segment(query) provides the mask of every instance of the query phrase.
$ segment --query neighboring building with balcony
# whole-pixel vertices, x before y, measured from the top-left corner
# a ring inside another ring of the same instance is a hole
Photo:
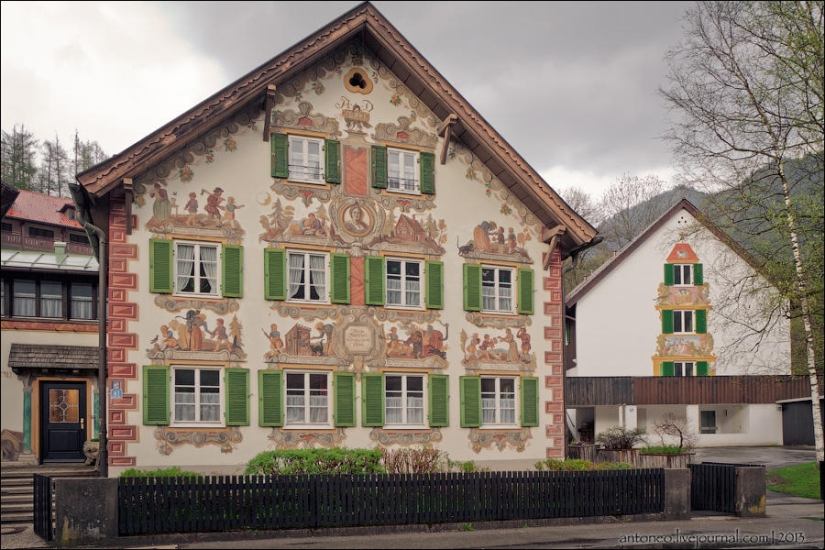
[[[2,399],[2,460],[33,462],[81,462],[86,458],[82,450],[83,442],[97,434],[98,320],[101,306],[98,302],[98,266],[83,227],[75,218],[75,206],[71,199],[20,190],[2,218],[2,236],[0,292],[0,324],[2,329],[0,395]]]
[[[753,258],[687,200],[681,200],[570,293],[566,299],[566,406],[569,430],[573,438],[589,440],[611,426],[643,427],[652,435],[656,422],[668,414],[687,420],[698,434],[699,446],[783,444],[782,408],[778,401],[811,396],[808,377],[792,378],[789,312],[772,284],[761,274]]]

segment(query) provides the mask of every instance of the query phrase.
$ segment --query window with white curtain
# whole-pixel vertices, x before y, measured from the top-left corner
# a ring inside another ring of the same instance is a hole
[[[288,301],[295,301],[329,303],[328,267],[329,261],[327,254],[310,252],[288,251]]]
[[[414,194],[420,194],[420,185],[418,175],[418,161],[419,154],[416,152],[390,148],[387,148],[387,190],[392,191]]]
[[[175,295],[199,295],[218,296],[220,291],[220,262],[219,245],[215,244],[179,242],[175,241]]]
[[[286,427],[311,425],[316,426],[330,426],[330,401],[329,397],[330,385],[330,373],[324,372],[289,372],[285,372],[286,380]]]
[[[40,281],[40,317],[62,318],[63,314],[63,306],[62,302],[63,286],[61,282],[55,281]]]
[[[221,368],[173,367],[173,412],[172,425],[193,424],[223,426],[222,402],[222,383]]]
[[[70,317],[74,319],[94,319],[94,287],[91,283],[75,282],[70,283]]]
[[[400,375],[386,374],[385,379],[385,426],[411,426],[420,427],[424,426],[425,415],[424,410],[424,375]]]
[[[513,292],[514,286],[514,270],[511,268],[502,267],[482,266],[482,310],[486,312],[512,313],[514,308]]]
[[[12,316],[35,317],[37,309],[36,290],[36,280],[16,279],[13,282],[13,299]]]
[[[309,137],[289,135],[289,165],[288,167],[290,180],[308,183],[324,183],[323,162],[323,140]]]
[[[517,379],[513,377],[481,377],[482,427],[509,425],[510,426],[516,425],[517,418],[516,411],[517,396],[516,391]]]
[[[413,260],[386,259],[386,305],[390,307],[395,306],[399,307],[422,308],[422,261]]]
[[[67,275],[63,281],[41,277],[34,274],[28,274],[23,277],[5,277],[0,283],[2,287],[2,309],[0,313],[3,317],[22,317],[69,320],[90,320],[96,318],[96,299],[97,285],[91,281],[91,277],[75,277]]]

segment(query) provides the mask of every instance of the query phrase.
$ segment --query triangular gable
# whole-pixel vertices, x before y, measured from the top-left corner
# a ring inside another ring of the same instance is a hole
[[[76,179],[93,198],[102,197],[120,185],[129,182],[151,167],[181,150],[205,132],[245,109],[258,105],[265,110],[269,107],[268,92],[324,58],[349,41],[358,40],[434,113],[442,122],[439,134],[459,140],[479,158],[483,159],[490,170],[547,228],[564,227],[560,241],[565,255],[570,249],[591,242],[597,231],[567,204],[543,179],[423,57],[372,4],[364,2],[317,32],[230,85],[119,154],[79,174]]]
[[[667,263],[698,263],[699,261],[698,257],[689,244],[685,243],[677,243],[671,251],[666,260]]]

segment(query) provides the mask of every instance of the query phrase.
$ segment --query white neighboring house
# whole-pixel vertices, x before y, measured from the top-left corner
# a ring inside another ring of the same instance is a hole
[[[703,216],[692,203],[684,198],[572,291],[566,299],[566,407],[568,427],[573,438],[589,440],[611,426],[645,427],[651,444],[659,444],[653,425],[667,414],[686,420],[698,436],[698,446],[783,444],[781,408],[775,402],[801,390],[791,378],[790,324],[785,305],[778,301],[776,289],[758,273],[749,254]]]

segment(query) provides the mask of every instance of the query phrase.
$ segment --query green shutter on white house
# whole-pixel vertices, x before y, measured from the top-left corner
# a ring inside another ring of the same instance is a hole
[[[434,195],[435,193],[435,157],[434,153],[424,152],[419,153],[420,185],[420,193]]]
[[[287,295],[286,274],[286,249],[267,248],[264,251],[264,266],[265,270],[264,285],[265,283],[264,296],[266,300],[285,300]]]
[[[379,256],[365,256],[365,303],[368,305],[383,305],[385,302],[385,262],[383,257]]]
[[[674,329],[673,326],[674,325],[673,320],[674,314],[672,310],[661,310],[662,322],[662,334],[673,334]]]
[[[671,377],[675,375],[675,369],[674,362],[662,362],[660,368],[660,376],[666,376]]]
[[[664,264],[664,284],[667,286],[672,286],[674,283],[674,268],[673,264]]]
[[[221,292],[223,297],[242,297],[243,291],[243,246],[223,244],[222,249],[222,288]]]
[[[703,264],[698,263],[693,265],[693,284],[698,286],[703,284]]]
[[[709,363],[706,361],[698,361],[697,364],[697,376],[709,376]]]
[[[325,152],[325,181],[328,183],[337,184],[341,184],[340,142],[338,141],[326,139],[324,148]]]
[[[263,427],[278,427],[283,426],[283,372],[276,370],[260,370],[258,374],[259,410],[259,425]]]
[[[375,188],[386,189],[388,180],[387,173],[387,148],[382,146],[372,146],[371,157],[372,179],[372,187]]]
[[[696,324],[695,331],[698,334],[703,334],[707,333],[707,310],[703,309],[697,309],[695,312],[695,320]]]
[[[349,304],[351,300],[350,295],[350,256],[346,254],[331,253],[330,258],[331,293],[330,298],[332,303],[341,304]]]
[[[334,377],[334,426],[339,427],[356,427],[356,382],[354,373],[335,372]]]
[[[522,268],[518,270],[518,313],[523,314],[534,314],[534,274],[532,269]]]
[[[226,421],[226,426],[248,426],[250,422],[249,391],[249,370],[240,368],[226,368],[225,373],[226,401],[225,417]]]
[[[539,426],[539,399],[538,395],[539,387],[539,379],[536,377],[521,377],[520,381],[521,409],[521,427],[535,427]]]
[[[289,174],[288,167],[288,139],[287,135],[277,133],[270,136],[271,148],[271,177],[276,178],[288,178]]]
[[[163,366],[148,365],[143,367],[143,425],[168,425],[170,421],[170,393],[169,389],[170,379],[169,367]]]
[[[433,261],[426,261],[425,264],[426,289],[425,304],[428,309],[443,309],[444,305],[443,284],[443,262]]]
[[[443,375],[430,374],[428,377],[429,395],[429,427],[445,427],[449,426],[449,376]]]
[[[460,395],[461,427],[480,427],[482,417],[481,394],[481,378],[478,376],[463,376],[459,377],[460,385]]]
[[[480,264],[473,264],[465,263],[463,266],[463,283],[464,297],[463,302],[465,311],[481,311],[482,307],[482,270]]]
[[[381,427],[385,424],[384,415],[384,374],[368,373],[361,374],[362,382],[362,425],[365,427]]]
[[[169,240],[153,239],[149,239],[149,267],[150,271],[149,278],[150,292],[157,293],[171,293],[173,290],[173,241]]]

